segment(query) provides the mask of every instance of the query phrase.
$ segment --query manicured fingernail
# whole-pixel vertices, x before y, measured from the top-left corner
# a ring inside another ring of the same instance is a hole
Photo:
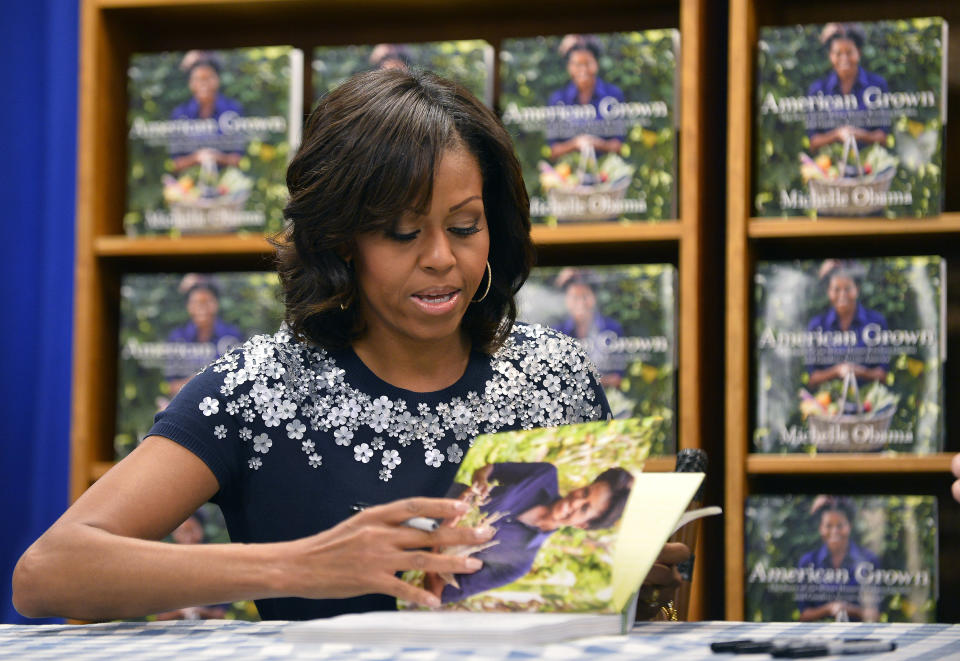
[[[437,596],[433,595],[429,595],[426,600],[427,606],[435,608],[441,606],[441,601]]]
[[[466,569],[471,570],[479,570],[483,566],[483,562],[479,559],[471,557],[466,559],[465,564]]]
[[[455,504],[455,509],[460,513],[465,513],[471,508],[468,504],[462,501],[457,501]]]
[[[493,527],[489,526],[482,526],[475,529],[475,533],[478,539],[483,539],[485,540],[490,538],[494,535],[496,531]]]

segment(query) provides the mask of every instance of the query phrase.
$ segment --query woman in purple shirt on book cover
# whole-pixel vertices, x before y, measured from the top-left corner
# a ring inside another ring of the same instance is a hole
[[[502,515],[491,525],[496,531],[491,540],[493,544],[472,555],[483,561],[483,567],[475,573],[456,576],[457,584],[443,585],[434,580],[432,588],[440,593],[442,603],[456,602],[478,593],[511,583],[529,572],[542,545],[555,531],[565,526],[594,530],[613,527],[621,517],[633,483],[633,475],[621,468],[611,468],[602,472],[590,483],[561,496],[559,492],[557,470],[553,464],[542,462],[502,462],[487,465],[475,471],[472,480],[474,492],[484,494],[486,502],[478,508],[484,513]]]
[[[601,117],[599,106],[604,99],[611,99],[621,103],[625,101],[624,94],[619,87],[602,79],[598,74],[600,53],[599,47],[595,40],[589,36],[572,34],[565,36],[560,45],[560,54],[564,59],[571,82],[551,95],[548,102],[550,106],[563,105],[567,106],[592,105],[597,111],[597,118]],[[566,137],[549,138],[552,160],[569,153],[591,151],[596,153],[619,152],[625,138],[621,130],[612,131],[604,127],[604,122],[598,119],[593,121],[583,120],[582,132]]]
[[[808,133],[811,151],[815,151],[833,142],[843,143],[851,136],[861,145],[886,142],[889,122],[885,123],[862,116],[865,111],[863,96],[866,90],[874,88],[883,93],[888,92],[888,85],[883,77],[867,70],[860,65],[861,55],[864,43],[863,31],[856,24],[829,23],[823,29],[820,39],[824,46],[831,64],[831,71],[825,76],[813,82],[808,89],[808,96],[815,96],[820,93],[830,96],[837,95],[850,95],[856,98],[857,109],[831,111],[831,123],[836,125],[823,131],[816,126],[809,126]]]

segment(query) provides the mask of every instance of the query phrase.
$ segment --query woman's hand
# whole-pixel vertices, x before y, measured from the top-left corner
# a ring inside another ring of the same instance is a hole
[[[691,554],[690,550],[685,544],[677,542],[668,542],[664,546],[642,584],[638,601],[637,620],[644,620],[651,619],[657,615],[662,607],[667,607],[674,598],[675,591],[682,584],[682,578],[676,566],[690,558]]]
[[[455,499],[411,498],[366,509],[332,528],[316,535],[289,543],[295,549],[290,561],[289,594],[305,598],[344,598],[373,593],[387,594],[423,606],[435,607],[440,605],[440,598],[430,592],[413,586],[397,577],[398,572],[420,570],[425,572],[463,574],[476,572],[482,566],[482,561],[475,558],[439,554],[431,550],[436,547],[475,544],[488,541],[494,532],[491,528],[474,529],[443,526],[432,532],[425,532],[402,525],[405,521],[415,516],[446,520],[461,515],[468,505]]]

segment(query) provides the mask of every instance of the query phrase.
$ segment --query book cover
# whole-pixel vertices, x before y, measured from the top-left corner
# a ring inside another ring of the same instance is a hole
[[[288,161],[299,142],[302,108],[302,52],[287,45],[210,51],[198,50],[132,54],[128,71],[127,199],[123,225],[128,236],[228,233],[246,231],[271,233],[282,229],[286,197],[285,172]]]
[[[519,319],[555,328],[579,340],[587,354],[600,372],[602,385],[615,418],[656,416],[664,421],[652,443],[651,452],[656,455],[673,454],[676,448],[676,268],[670,264],[634,264],[629,265],[535,268],[517,296]]]
[[[748,498],[745,510],[746,559],[745,614],[748,621],[796,621],[935,622],[938,588],[937,500],[934,496],[898,495],[755,495]]]
[[[947,23],[939,17],[874,22],[813,24],[760,28],[757,49],[754,155],[754,214],[765,217],[820,216],[930,217],[941,213],[943,201],[943,150],[946,120]]]
[[[753,447],[755,452],[860,452],[887,451],[925,453],[942,451],[944,432],[944,362],[946,358],[946,261],[937,255],[896,257],[757,262],[755,276],[753,347],[755,370],[755,413]]]
[[[403,578],[438,595],[445,610],[470,611],[576,612],[613,615],[632,613],[631,599],[701,483],[704,473],[640,473],[662,419],[634,418],[483,435],[478,436],[463,459],[448,496],[460,498],[472,505],[472,509],[457,521],[444,521],[442,525],[490,525],[498,531],[489,542],[471,547],[442,548],[439,552],[480,557],[485,565],[475,574],[442,575],[408,571]]]
[[[377,44],[316,47],[313,51],[312,68],[313,99],[314,105],[320,98],[355,73],[380,68],[399,68],[428,70],[461,84],[489,106],[493,106],[493,77],[494,54],[493,47],[485,40],[474,39],[413,43],[381,43]]]
[[[575,34],[504,39],[500,50],[501,118],[513,137],[531,200],[531,218],[534,223],[583,222],[630,220],[653,221],[677,217],[677,153],[679,31],[671,29],[595,34]]]
[[[226,272],[213,274],[186,273],[128,274],[123,277],[120,293],[120,306],[117,405],[114,443],[116,459],[122,459],[135,447],[152,426],[154,415],[166,405],[185,383],[208,364],[254,334],[275,332],[283,316],[277,274],[268,272]]]

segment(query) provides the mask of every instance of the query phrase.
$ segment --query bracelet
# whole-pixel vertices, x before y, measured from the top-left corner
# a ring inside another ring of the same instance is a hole
[[[670,600],[664,605],[660,607],[660,614],[662,618],[668,621],[679,621],[679,614],[675,607],[674,601]]]

